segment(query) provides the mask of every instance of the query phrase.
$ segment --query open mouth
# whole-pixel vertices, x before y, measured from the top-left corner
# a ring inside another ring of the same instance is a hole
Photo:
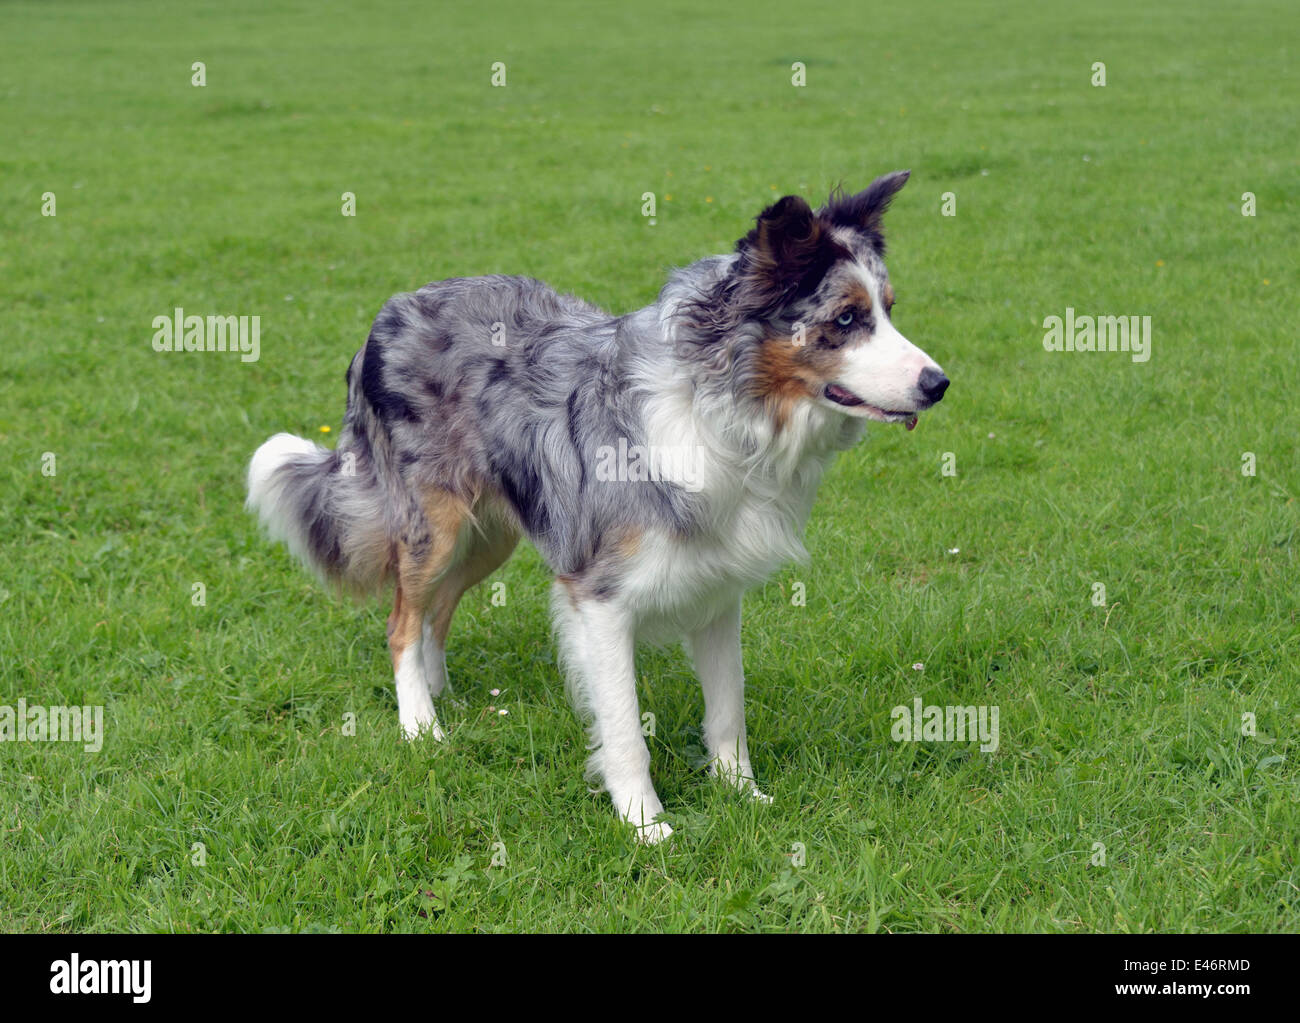
[[[909,431],[916,427],[918,419],[915,411],[898,411],[885,409],[871,405],[849,390],[837,384],[830,384],[825,388],[824,395],[827,399],[842,406],[860,409],[867,417],[882,422],[905,422]]]

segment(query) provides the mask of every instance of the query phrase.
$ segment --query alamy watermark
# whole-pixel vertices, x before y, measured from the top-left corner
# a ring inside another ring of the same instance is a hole
[[[60,959],[52,962],[49,989],[52,994],[85,995],[89,994],[130,995],[135,1004],[145,1004],[151,1001],[151,960],[83,960],[74,952],[67,960]]]
[[[999,706],[951,706],[925,705],[920,697],[915,697],[911,707],[904,705],[895,706],[891,712],[892,720],[891,737],[898,742],[966,742],[979,740],[981,752],[992,753],[999,747]]]
[[[602,445],[596,449],[595,478],[602,482],[670,482],[679,484],[688,491],[697,492],[702,488],[698,448],[692,445],[668,446],[629,444],[627,438],[619,438],[617,445]]]
[[[16,707],[0,704],[0,742],[81,742],[85,752],[98,753],[103,743],[103,706],[56,706],[28,705],[25,699],[18,699]]]
[[[260,356],[260,315],[210,315],[185,315],[183,308],[176,307],[172,316],[160,315],[153,318],[152,325],[155,332],[152,341],[153,350],[160,352],[238,352],[242,362],[257,362]]]
[[[1046,351],[1057,352],[1130,352],[1133,363],[1145,363],[1151,356],[1151,316],[1076,316],[1073,307],[1067,307],[1065,318],[1053,315],[1046,317],[1043,322],[1044,329],[1043,346]]]

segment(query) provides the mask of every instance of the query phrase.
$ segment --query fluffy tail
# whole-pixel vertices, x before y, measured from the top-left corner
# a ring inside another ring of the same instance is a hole
[[[249,466],[247,508],[256,512],[273,539],[285,542],[290,551],[326,583],[363,594],[375,590],[390,574],[391,549],[384,496],[372,461],[347,450],[346,439],[333,451],[288,433],[276,434],[257,449]]]

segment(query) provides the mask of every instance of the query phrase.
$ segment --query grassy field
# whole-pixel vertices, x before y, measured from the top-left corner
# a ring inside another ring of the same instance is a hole
[[[1300,265],[1294,4],[927,4],[745,4],[743,16],[676,0],[652,6],[245,3],[5,3],[0,38],[0,296],[4,309],[0,365],[0,703],[104,705],[102,751],[59,742],[0,744],[0,929],[33,931],[144,930],[1234,931],[1300,929],[1300,771],[1296,271]],[[241,507],[247,457],[272,432],[337,435],[346,365],[387,296],[448,275],[529,273],[622,313],[651,301],[668,267],[730,248],[765,203],[790,191],[816,198],[902,166],[914,172],[887,221],[899,328],[944,364],[954,386],[914,433],[878,426],[829,473],[808,533],[809,565],[787,567],[744,603],[751,749],[770,808],[743,803],[699,772],[701,697],[680,651],[647,651],[640,661],[643,707],[657,717],[653,771],[677,838],[670,847],[640,848],[582,781],[583,735],[557,676],[542,562],[528,549],[503,569],[504,605],[484,586],[463,602],[449,651],[448,745],[401,742],[385,642],[386,606],[338,603],[262,536]],[[153,351],[153,317],[188,312],[261,316],[261,358]],[[891,709],[913,701],[1000,708],[1000,746],[891,740]],[[1152,357],[1044,351],[1044,319],[1075,313],[1152,317]],[[640,213],[645,191],[659,203],[653,226]]]

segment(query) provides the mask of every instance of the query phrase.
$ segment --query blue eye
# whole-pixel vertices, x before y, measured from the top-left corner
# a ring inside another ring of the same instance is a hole
[[[854,316],[853,312],[845,312],[836,318],[836,323],[842,327],[848,327],[854,322]]]

